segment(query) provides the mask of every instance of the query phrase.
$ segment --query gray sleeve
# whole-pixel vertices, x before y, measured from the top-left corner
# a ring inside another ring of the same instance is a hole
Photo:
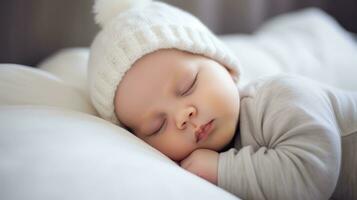
[[[340,168],[341,152],[340,138],[335,119],[331,110],[331,106],[324,93],[301,80],[297,80],[288,77],[274,81],[262,87],[257,92],[255,97],[241,102],[240,125],[243,148],[239,150],[232,149],[219,155],[218,176],[218,185],[244,199],[303,199],[308,200],[329,199],[336,185]]]

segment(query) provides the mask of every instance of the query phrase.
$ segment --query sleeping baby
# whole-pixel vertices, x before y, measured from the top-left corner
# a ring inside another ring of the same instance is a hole
[[[143,1],[118,1],[98,0],[95,4],[96,20],[102,27],[91,46],[88,72],[89,88],[92,101],[101,117],[128,130],[136,136],[158,150],[177,163],[183,168],[232,193],[243,199],[327,199],[331,197],[353,199],[357,199],[357,193],[353,189],[357,184],[357,158],[352,152],[354,146],[344,147],[351,140],[357,140],[357,94],[335,89],[306,78],[289,75],[268,76],[256,80],[244,86],[239,85],[241,75],[240,66],[235,57],[212,32],[195,17],[184,11],[161,2]]]

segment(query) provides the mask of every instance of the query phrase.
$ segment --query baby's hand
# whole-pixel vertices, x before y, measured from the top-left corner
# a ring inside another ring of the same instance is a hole
[[[216,185],[217,185],[218,158],[219,154],[216,152],[211,150],[205,149],[198,149],[194,151],[189,155],[189,156],[180,162],[180,166],[194,174],[195,174],[207,180]]]

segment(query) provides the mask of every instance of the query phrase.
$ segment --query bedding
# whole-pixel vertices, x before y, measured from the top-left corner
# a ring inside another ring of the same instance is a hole
[[[266,75],[272,75],[283,72],[293,74],[302,75],[329,85],[343,89],[356,91],[357,87],[356,77],[357,71],[357,44],[352,35],[341,27],[333,18],[317,8],[309,8],[298,12],[285,14],[272,19],[266,23],[252,35],[228,35],[222,36],[222,40],[235,52],[242,64],[243,71],[244,75],[242,81],[242,85],[258,77]]]
[[[0,199],[12,200],[17,199],[35,200],[44,199],[78,200],[108,199],[212,199],[233,200],[238,198],[202,179],[196,177],[181,168],[169,159],[125,130],[97,117],[80,112],[45,106],[19,106],[0,106]]]
[[[45,71],[21,65],[13,64],[0,64],[0,105],[44,105],[58,107],[66,109],[78,111],[93,115],[97,115],[97,112],[86,95],[79,90],[73,87],[64,80],[59,77]]]
[[[69,48],[63,49],[59,51],[42,61],[38,66],[39,68],[52,74],[56,76],[64,81],[68,84],[80,90],[84,95],[88,95],[86,87],[87,83],[86,72],[87,74],[87,63],[89,56],[89,52],[88,48],[82,47],[77,47],[75,48]]]
[[[142,142],[127,131],[98,118],[88,96],[86,85],[86,64],[89,53],[88,47],[65,49],[46,59],[35,68],[4,63],[0,68],[0,199],[9,199],[145,199],[238,199],[232,195],[202,179],[183,170],[159,152]],[[244,74],[240,83],[244,85],[254,79],[283,72],[303,75],[339,88],[357,90],[357,83],[354,77],[357,71],[357,45],[349,35],[328,15],[317,9],[309,9],[298,12],[284,15],[270,20],[260,29],[250,35],[240,34],[221,36],[222,40],[238,55]]]

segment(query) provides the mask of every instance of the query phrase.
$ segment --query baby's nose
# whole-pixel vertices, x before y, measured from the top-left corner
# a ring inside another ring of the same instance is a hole
[[[176,124],[177,122],[177,126],[179,129],[183,129],[185,128],[189,125],[196,129],[197,126],[191,121],[191,118],[196,115],[196,111],[194,107],[186,107],[188,108],[184,109],[178,114]]]
[[[195,124],[189,120],[188,120],[184,122],[183,122],[181,126],[179,126],[180,129],[187,128],[189,126],[191,126],[194,130],[198,130],[196,129],[198,128],[196,124]]]

